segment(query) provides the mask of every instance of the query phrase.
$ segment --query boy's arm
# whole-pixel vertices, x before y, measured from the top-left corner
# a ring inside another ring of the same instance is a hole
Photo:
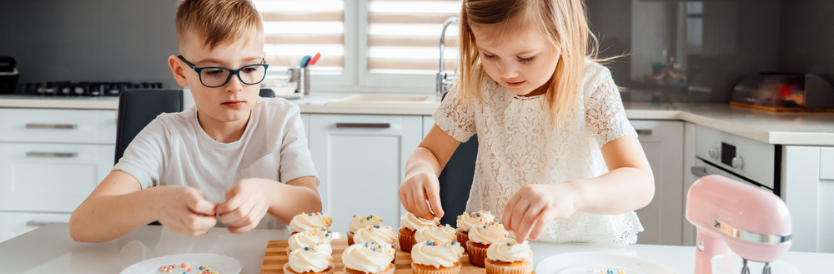
[[[115,239],[152,222],[158,220],[172,230],[191,236],[202,236],[215,224],[214,211],[214,204],[205,200],[200,191],[189,187],[173,186],[154,187],[142,190],[138,180],[127,172],[114,169],[96,188],[90,195],[73,213],[70,219],[69,228],[72,239],[79,242],[105,242]]]

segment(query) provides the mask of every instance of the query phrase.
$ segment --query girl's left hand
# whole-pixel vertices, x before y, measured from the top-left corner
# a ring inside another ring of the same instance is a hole
[[[267,194],[272,192],[267,189],[276,182],[270,180],[257,178],[242,179],[233,187],[226,192],[226,202],[222,203],[217,206],[217,212],[220,222],[229,225],[228,229],[230,233],[239,234],[247,232],[255,228],[268,211],[270,203],[269,198]]]
[[[570,182],[565,182],[560,184],[540,184],[524,186],[510,199],[505,208],[502,219],[503,224],[506,229],[514,232],[518,243],[521,243],[528,238],[534,240],[538,238],[544,229],[552,220],[568,218],[576,211],[579,197],[578,191]]]

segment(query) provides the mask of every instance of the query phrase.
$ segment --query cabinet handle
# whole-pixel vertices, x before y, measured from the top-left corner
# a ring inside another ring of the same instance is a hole
[[[25,157],[40,157],[61,158],[73,158],[77,157],[77,153],[75,152],[27,152]]]
[[[78,128],[76,124],[45,124],[31,123],[27,123],[25,126],[26,129],[66,129],[70,130]]]
[[[31,220],[26,223],[27,228],[28,227],[41,227],[54,223],[64,223],[62,222],[57,222],[41,221]]]
[[[692,166],[690,172],[691,170],[692,175],[697,176],[695,177],[700,178],[708,175],[706,168],[707,167],[702,167]]]
[[[375,128],[379,129],[384,128],[389,128],[391,127],[390,123],[336,123],[336,128]]]
[[[649,136],[653,134],[653,131],[650,129],[637,129],[635,130],[638,135],[645,136]]]

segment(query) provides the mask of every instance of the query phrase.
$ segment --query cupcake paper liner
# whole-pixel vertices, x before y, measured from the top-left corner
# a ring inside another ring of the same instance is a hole
[[[301,273],[310,274],[333,274],[333,273],[335,269],[335,264],[331,262],[330,267],[324,271],[322,272],[297,272],[292,270],[290,266],[289,262],[284,264],[283,268],[284,272],[284,274],[303,274]]]
[[[484,262],[487,256],[488,247],[482,247],[474,245],[474,242],[470,241],[467,241],[467,247],[469,258],[471,264],[480,267],[485,267]]]
[[[465,252],[468,252],[467,246],[468,240],[468,232],[461,230],[457,230],[456,235],[458,244],[459,243],[461,243],[461,245],[464,249]]]
[[[395,265],[392,262],[389,269],[382,271],[378,273],[366,273],[369,274],[393,274],[396,269]],[[348,272],[349,274],[347,267],[345,267],[343,271],[347,274]],[[365,272],[354,270],[360,272],[365,273]]]
[[[527,263],[522,265],[514,266],[494,264],[488,258],[485,262],[486,274],[530,274],[533,272],[533,268],[532,263],[527,262]]]
[[[412,261],[412,270],[413,274],[459,274],[462,264],[458,263],[457,266],[450,268],[428,269],[424,269],[417,267]]]
[[[399,244],[402,251],[410,253],[413,246],[415,244],[414,231],[412,231],[407,228],[400,228],[399,231]]]

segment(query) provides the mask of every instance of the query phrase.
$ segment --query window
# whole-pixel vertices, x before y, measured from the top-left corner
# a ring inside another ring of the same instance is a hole
[[[289,65],[297,66],[302,56],[321,52],[322,56],[318,64],[311,68],[313,90],[392,93],[403,92],[434,92],[435,77],[439,64],[439,41],[443,22],[448,18],[459,14],[462,0],[437,0],[433,1],[403,0],[265,0],[254,1],[263,18],[266,36],[266,49],[269,63],[285,68]],[[446,68],[450,71],[456,67],[458,25],[451,25],[446,31],[446,49],[444,53]]]

